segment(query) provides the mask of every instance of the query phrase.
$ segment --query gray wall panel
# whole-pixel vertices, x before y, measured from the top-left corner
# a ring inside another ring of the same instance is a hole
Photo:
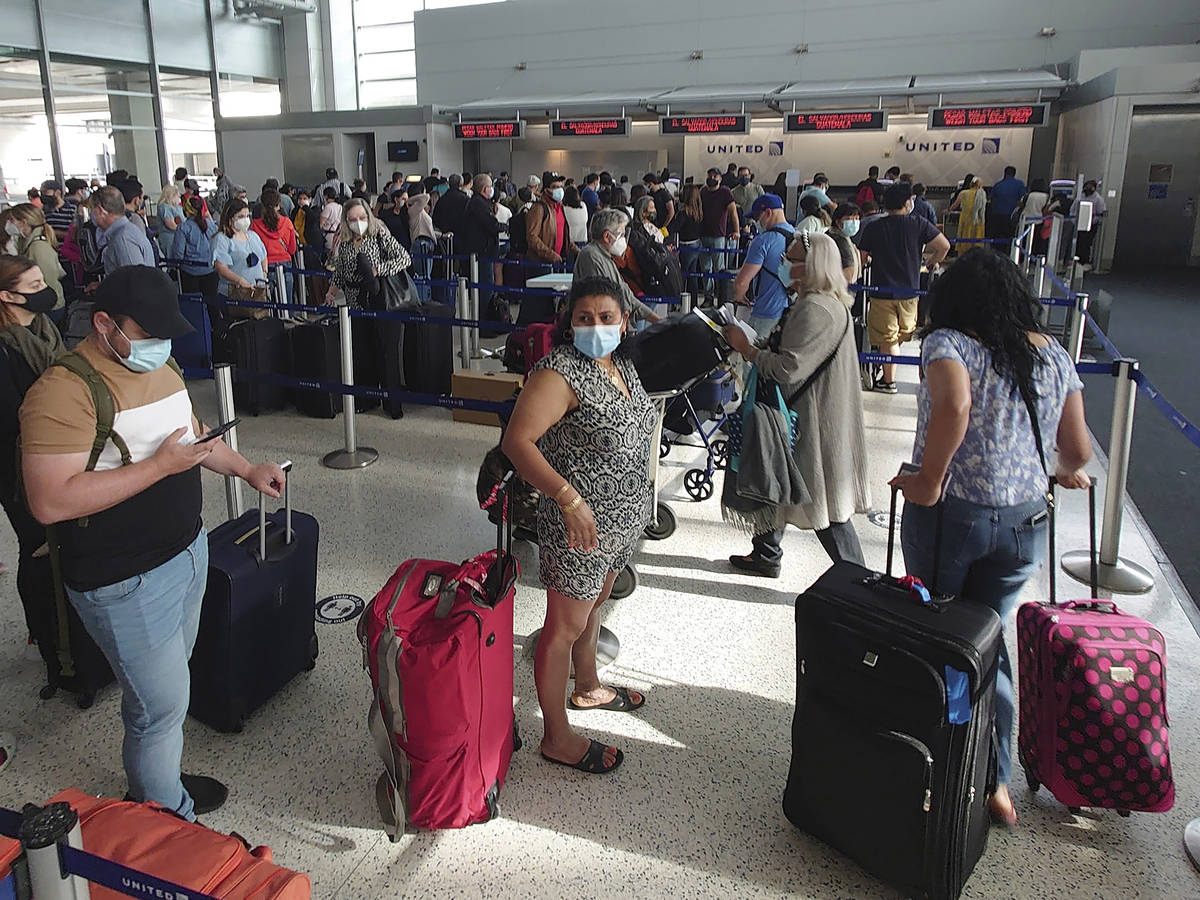
[[[36,49],[38,45],[37,32],[36,13],[33,3],[28,0],[0,0],[0,19],[4,24],[3,43],[9,46],[31,49]]]
[[[1084,48],[1179,44],[1200,40],[1200,13],[1194,0],[1155,0],[1152,13],[1122,0],[1056,0],[1052,3],[940,0],[918,3],[878,0],[849,4],[832,0],[760,0],[749,7],[720,0],[613,0],[601,6],[576,0],[510,0],[506,3],[422,12],[416,15],[418,84],[421,103],[453,104],[494,96],[568,95],[588,91],[765,81],[818,80],[880,76],[1033,69],[1071,60]],[[1052,40],[1036,36],[1041,26],[1054,26],[1059,32]],[[688,59],[694,48],[705,51],[702,61]],[[798,43],[810,44],[807,55],[793,52]],[[523,73],[513,69],[522,60],[529,66]]]

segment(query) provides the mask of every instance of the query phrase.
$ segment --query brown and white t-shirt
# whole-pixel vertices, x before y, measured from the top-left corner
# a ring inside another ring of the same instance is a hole
[[[201,528],[202,494],[199,467],[163,479],[140,493],[108,509],[88,517],[86,526],[74,521],[58,524],[64,580],[75,591],[91,590],[147,572],[175,556],[192,543]],[[180,427],[189,429],[183,440],[193,440],[191,401],[182,379],[166,365],[150,373],[134,373],[115,360],[94,334],[75,348],[102,376],[114,399],[114,431],[124,440],[135,463],[152,457],[164,439]],[[78,376],[60,367],[52,367],[30,388],[20,409],[22,453],[26,455],[90,453],[96,434],[96,410],[90,389]],[[97,462],[97,472],[120,468],[122,458],[110,440]]]

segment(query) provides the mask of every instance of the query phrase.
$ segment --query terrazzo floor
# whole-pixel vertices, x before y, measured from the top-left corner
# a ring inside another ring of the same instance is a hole
[[[205,823],[273,846],[276,862],[310,873],[317,898],[468,897],[739,897],[880,898],[897,896],[848,860],[788,824],[779,806],[788,764],[794,678],[793,599],[828,566],[812,535],[789,531],[783,577],[771,582],[730,573],[726,557],[749,543],[721,522],[716,498],[695,504],[682,492],[682,477],[700,452],[676,447],[659,470],[663,496],[678,515],[679,528],[667,541],[645,543],[637,557],[640,588],[608,609],[607,623],[622,639],[621,655],[606,677],[649,694],[639,715],[573,711],[572,720],[583,732],[625,748],[626,762],[613,776],[587,777],[544,762],[536,751],[540,729],[531,662],[517,647],[515,712],[527,745],[514,758],[497,821],[460,831],[410,835],[391,845],[377,822],[372,788],[381,769],[365,730],[369,693],[353,624],[318,625],[322,653],[315,670],[296,679],[237,735],[220,735],[188,719],[184,766],[228,781],[231,799]],[[371,598],[399,562],[413,556],[460,559],[485,549],[495,535],[474,502],[478,462],[499,437],[494,428],[453,423],[445,410],[412,409],[397,423],[375,412],[359,416],[359,440],[380,450],[379,463],[356,473],[323,469],[319,457],[341,445],[342,424],[279,413],[245,419],[240,444],[250,458],[292,458],[295,507],[317,515],[321,525],[318,596],[348,592]],[[1200,883],[1180,845],[1183,826],[1199,812],[1200,643],[1179,597],[1165,576],[1150,595],[1119,600],[1123,608],[1153,620],[1169,642],[1173,760],[1178,788],[1176,808],[1163,815],[1070,814],[1044,793],[1030,794],[1018,772],[1013,794],[1022,820],[1013,831],[993,830],[987,851],[963,893],[971,898],[1200,897]],[[121,796],[119,692],[109,687],[86,712],[63,697],[40,701],[41,666],[27,659],[13,573],[0,579],[0,727],[17,735],[17,755],[0,777],[0,805],[18,807],[69,786]],[[899,396],[865,395],[875,506],[886,507],[886,480],[910,454],[915,414],[915,373],[905,369]],[[536,580],[535,549],[522,543],[517,550],[524,570],[516,602],[517,642],[540,626],[544,601]],[[1062,499],[1060,549],[1086,548],[1086,497],[1076,492]],[[1156,552],[1127,515],[1122,553],[1157,573]],[[869,564],[883,567],[886,532],[860,516],[855,521]],[[205,474],[205,519],[211,526],[225,519],[223,482]],[[211,382],[190,386],[201,416],[215,418]],[[15,560],[15,542],[6,526],[0,535],[0,559]],[[1045,597],[1045,573],[1026,588],[1029,599]],[[1083,587],[1067,583],[1062,594],[1083,597]]]

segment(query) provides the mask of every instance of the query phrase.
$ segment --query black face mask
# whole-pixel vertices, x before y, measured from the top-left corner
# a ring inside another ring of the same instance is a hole
[[[707,186],[712,187],[716,187],[720,183],[720,179],[713,177],[709,177],[706,181]]]
[[[21,294],[26,300],[23,308],[33,313],[47,313],[53,310],[57,302],[57,295],[52,287],[48,286],[34,293],[12,292]],[[22,304],[10,304],[19,307]]]

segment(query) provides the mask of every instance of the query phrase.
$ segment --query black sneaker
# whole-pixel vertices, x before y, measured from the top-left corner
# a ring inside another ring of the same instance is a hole
[[[731,555],[728,560],[734,568],[749,574],[770,578],[778,578],[781,570],[781,563],[771,563],[753,554],[748,555]]]
[[[202,815],[217,810],[226,802],[229,792],[226,786],[214,778],[200,775],[181,774],[181,780],[184,787],[192,798],[196,815]]]
[[[875,391],[887,394],[898,394],[898,389],[896,383],[894,382],[880,380],[875,383],[874,388]]]

